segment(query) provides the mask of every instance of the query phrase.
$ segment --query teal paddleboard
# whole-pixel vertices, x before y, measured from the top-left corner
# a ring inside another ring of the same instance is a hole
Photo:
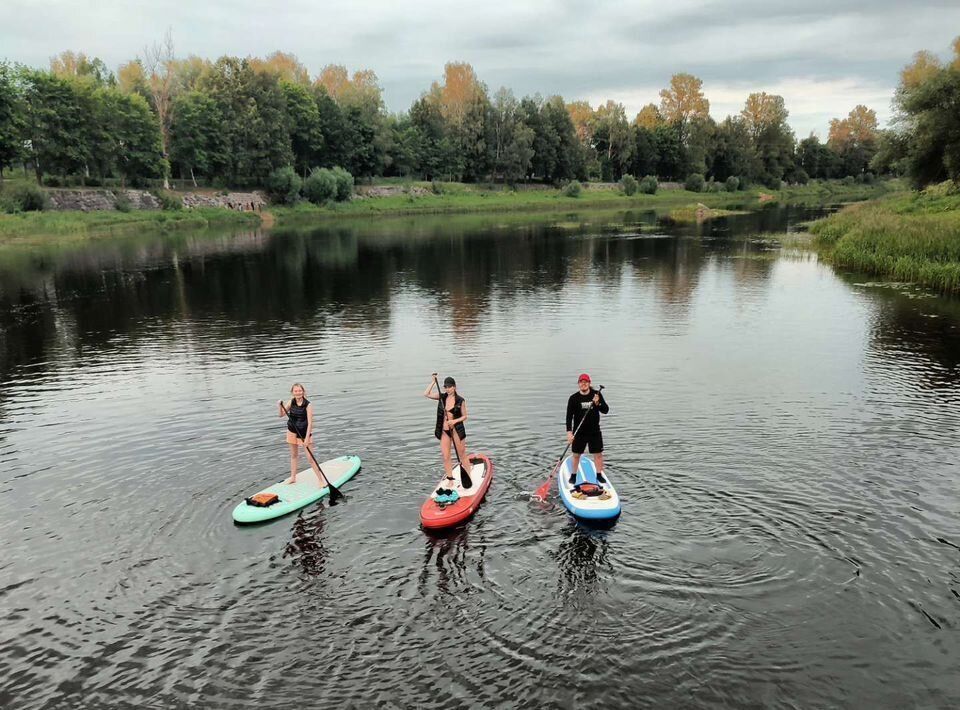
[[[329,494],[329,488],[321,485],[312,468],[298,473],[296,483],[292,484],[281,482],[264,489],[257,493],[275,493],[280,497],[279,501],[267,507],[250,506],[245,499],[233,509],[233,520],[238,523],[254,523],[266,521],[288,514],[322,499]],[[320,463],[320,468],[337,489],[343,486],[361,469],[361,459],[357,456],[343,456]]]

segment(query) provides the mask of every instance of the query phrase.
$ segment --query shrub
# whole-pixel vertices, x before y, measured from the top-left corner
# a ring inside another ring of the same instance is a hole
[[[65,179],[57,175],[44,175],[42,179],[42,183],[46,186],[53,187],[64,187]]]
[[[445,189],[442,183],[436,180],[431,180],[431,189],[432,193],[436,195],[440,195],[444,194]]]
[[[842,185],[846,186],[850,186],[855,184],[855,178],[849,175],[844,177],[840,181]]]
[[[724,186],[727,192],[735,192],[739,189],[740,185],[740,179],[735,176],[730,176],[725,180]]]
[[[13,214],[21,212],[20,204],[11,196],[0,193],[0,213]]]
[[[574,180],[566,184],[562,189],[562,194],[567,197],[576,198],[580,196],[582,189],[580,182]]]
[[[875,180],[875,175],[871,172],[865,172],[862,177],[863,184],[870,185],[874,184]]]
[[[711,178],[707,183],[705,188],[707,192],[713,193],[717,193],[722,191],[723,187],[722,185]]]
[[[626,173],[621,180],[621,186],[624,192],[628,196],[632,196],[638,191],[638,181],[632,176]]]
[[[157,190],[159,191],[152,192],[160,204],[162,210],[173,211],[177,211],[183,209],[183,201],[181,197],[175,193],[168,191]]]
[[[116,210],[125,213],[132,211],[132,203],[129,197],[125,193],[119,192],[115,194],[115,201],[114,205]]]
[[[319,205],[335,199],[337,195],[337,180],[334,174],[331,170],[324,168],[315,168],[307,178],[304,184],[304,195],[310,202]]]
[[[703,175],[697,173],[693,173],[688,176],[685,181],[684,184],[685,189],[692,192],[702,192],[705,183]]]
[[[638,189],[640,193],[652,195],[656,193],[658,188],[658,181],[656,177],[652,175],[647,175],[639,182]]]
[[[341,167],[337,166],[331,170],[336,182],[336,201],[346,201],[350,199],[353,193],[354,182],[353,177],[348,171]]]
[[[298,200],[303,182],[292,167],[288,166],[272,171],[267,178],[265,184],[266,191],[272,202],[279,204],[295,204]]]
[[[46,192],[39,186],[33,183],[26,183],[16,186],[9,194],[7,200],[9,204],[5,211],[25,212],[34,211],[44,211],[49,205],[49,200]]]

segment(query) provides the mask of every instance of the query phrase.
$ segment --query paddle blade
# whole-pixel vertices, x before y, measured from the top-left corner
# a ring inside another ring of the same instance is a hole
[[[329,494],[328,499],[329,505],[334,505],[340,500],[346,497],[332,484],[328,482]]]
[[[470,476],[465,467],[461,464],[460,468],[461,472],[461,485],[465,488],[472,488],[472,480]]]
[[[538,499],[544,503],[547,499],[551,486],[550,486],[552,479],[552,473],[545,482],[537,489],[533,495],[534,498]]]

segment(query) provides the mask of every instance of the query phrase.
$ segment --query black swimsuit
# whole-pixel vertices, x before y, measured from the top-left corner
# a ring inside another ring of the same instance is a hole
[[[302,405],[297,405],[294,397],[287,408],[288,416],[287,427],[289,431],[295,433],[302,439],[306,438],[308,424],[307,409],[311,402],[304,397]]]
[[[444,393],[442,397],[438,402],[437,417],[435,431],[435,437],[441,440],[444,432],[443,426],[444,420],[445,403],[448,394]],[[456,394],[454,405],[450,412],[450,419],[459,419],[462,415],[462,404],[465,399]],[[455,426],[459,439],[465,440],[466,436],[465,428],[463,422],[458,422]]]

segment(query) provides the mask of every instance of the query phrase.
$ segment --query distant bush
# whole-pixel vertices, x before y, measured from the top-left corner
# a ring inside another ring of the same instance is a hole
[[[115,194],[115,201],[114,205],[116,210],[120,212],[126,213],[131,211],[133,207],[130,199],[125,193],[119,192]]]
[[[338,186],[337,179],[331,170],[324,168],[315,168],[309,175],[304,183],[303,189],[305,197],[312,203],[319,205],[336,199]]]
[[[294,204],[298,201],[303,181],[292,167],[287,166],[272,171],[267,178],[265,184],[266,191],[272,202],[279,204]]]
[[[348,171],[341,167],[337,166],[331,170],[336,182],[336,201],[348,201],[353,194],[354,182],[353,176]]]
[[[440,195],[444,194],[445,189],[443,184],[436,180],[431,180],[431,192],[436,195]]]
[[[721,183],[717,182],[711,178],[706,184],[705,189],[707,192],[714,193],[718,193],[723,190],[723,186]]]
[[[658,186],[658,181],[656,177],[652,175],[648,175],[641,179],[638,185],[638,189],[640,193],[653,195],[657,192]]]
[[[624,193],[628,196],[634,195],[638,189],[638,181],[632,176],[627,174],[622,177],[620,182]]]
[[[739,189],[740,185],[740,179],[735,176],[731,176],[726,179],[724,185],[726,192],[735,192]]]
[[[11,213],[16,213],[30,211],[41,211],[47,209],[49,205],[49,200],[46,192],[35,183],[19,184],[6,192],[0,191],[0,212]]]
[[[15,214],[22,211],[18,202],[11,196],[0,191],[0,213],[11,214]]]
[[[870,185],[874,184],[876,179],[874,174],[871,172],[866,172],[862,175],[861,180],[863,184]]]
[[[152,193],[156,198],[160,204],[162,210],[171,211],[183,210],[183,201],[181,197],[174,192],[157,190]]]
[[[856,183],[856,179],[852,176],[849,175],[844,177],[840,181],[842,185],[846,186],[850,186]]]
[[[684,188],[689,191],[694,192],[702,192],[705,183],[703,175],[694,172],[687,177],[684,183]]]
[[[579,197],[582,191],[582,186],[580,182],[574,180],[566,184],[561,191],[564,196],[575,198]]]
[[[42,179],[43,185],[50,187],[63,187],[65,183],[65,179],[57,175],[44,175]]]

